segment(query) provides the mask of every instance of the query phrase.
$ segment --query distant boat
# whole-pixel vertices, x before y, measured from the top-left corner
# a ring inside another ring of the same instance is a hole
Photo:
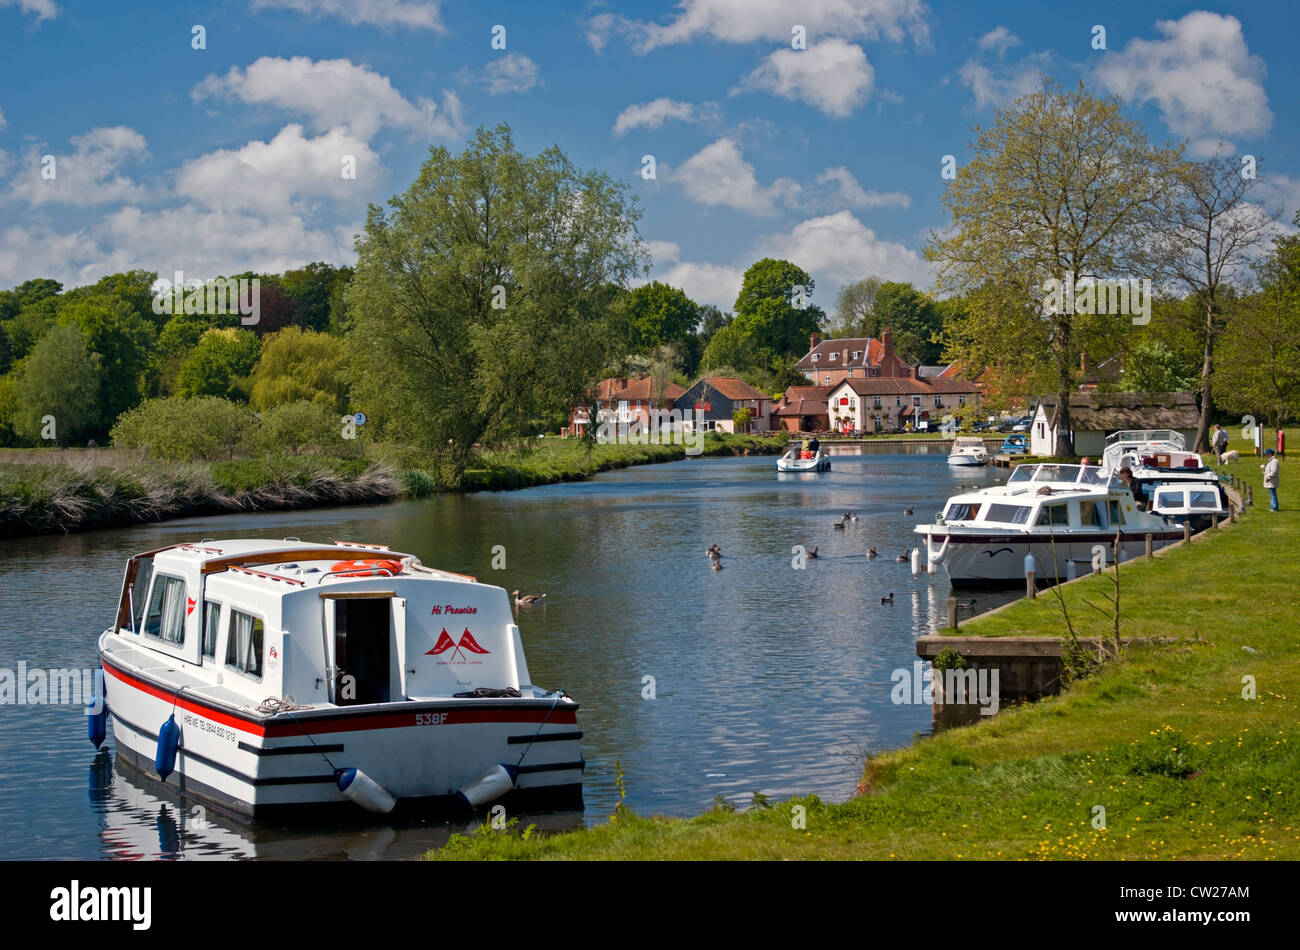
[[[982,466],[988,464],[989,458],[983,440],[977,437],[959,437],[954,440],[948,459],[948,464],[954,466]]]
[[[831,466],[829,458],[824,455],[820,448],[808,458],[803,458],[800,449],[793,448],[788,452],[779,458],[776,463],[778,472],[794,473],[830,471]]]

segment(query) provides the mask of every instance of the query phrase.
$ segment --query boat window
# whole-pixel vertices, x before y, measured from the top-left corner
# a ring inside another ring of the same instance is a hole
[[[1082,474],[1079,482],[1084,484],[1097,485],[1104,484],[1106,480],[1100,467],[1093,467],[1089,466],[1081,468]]]
[[[1054,504],[1052,505],[1044,505],[1040,510],[1039,516],[1036,522],[1037,525],[1069,525],[1068,508],[1067,504]]]
[[[259,679],[262,673],[263,623],[261,619],[232,609],[227,643],[226,665]]]
[[[949,521],[971,521],[976,520],[982,507],[980,503],[954,503],[949,505],[944,517]]]
[[[160,638],[168,642],[179,644],[184,642],[184,627],[186,600],[186,585],[183,579],[158,574],[155,580],[143,629],[146,634]]]
[[[1031,508],[1029,506],[1002,504],[990,504],[984,520],[988,522],[992,521],[1016,524],[1024,524],[1028,523]]]
[[[1190,502],[1189,507],[1194,508],[1218,509],[1220,500],[1217,491],[1207,490],[1190,492]]]
[[[1106,528],[1104,505],[1099,505],[1096,501],[1084,499],[1079,501],[1080,527],[1089,527]]]
[[[140,560],[138,565],[136,579],[131,590],[132,604],[136,617],[136,628],[142,631],[144,627],[150,582],[152,578],[154,562],[152,558]]]
[[[1119,526],[1124,524],[1124,520],[1121,502],[1117,500],[1109,500],[1110,518],[1110,526]]]
[[[220,612],[220,604],[208,599],[205,604],[204,626],[202,644],[202,652],[205,657],[215,658],[216,643],[218,632],[218,624]]]
[[[1034,476],[1034,467],[1021,465],[1016,467],[1008,479],[1008,483],[1015,482],[1032,480]]]

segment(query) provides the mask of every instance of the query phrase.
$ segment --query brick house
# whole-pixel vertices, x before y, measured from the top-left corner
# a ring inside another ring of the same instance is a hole
[[[812,432],[825,431],[830,428],[828,402],[831,387],[809,386],[792,386],[787,389],[780,402],[772,411],[773,427],[790,432]]]
[[[933,420],[936,424],[946,415],[968,405],[980,406],[980,391],[977,384],[956,378],[913,376],[891,378],[846,378],[839,384],[831,388],[828,398],[831,429],[848,429],[869,433],[907,427],[909,423],[915,428],[919,422]]]
[[[599,380],[596,389],[597,412],[614,413],[610,417],[629,432],[635,432],[647,422],[650,410],[654,408],[670,410],[675,406],[676,401],[685,391],[681,386],[670,381],[664,381],[658,400],[653,399],[656,382],[651,376],[637,378],[613,377]],[[583,436],[589,423],[587,407],[581,406],[571,409],[569,425],[565,434]]]
[[[828,387],[836,385],[847,379],[896,378],[913,375],[913,369],[896,355],[891,330],[885,329],[879,340],[872,338],[853,338],[822,340],[819,334],[811,334],[809,352],[797,362],[795,369],[806,376],[812,385]]]
[[[752,415],[746,432],[769,432],[772,425],[771,409],[774,398],[736,377],[710,377],[701,379],[676,399],[676,407],[682,414],[685,426],[693,425],[697,408],[701,412],[703,430],[730,432],[735,431],[733,415],[737,410],[748,408]]]

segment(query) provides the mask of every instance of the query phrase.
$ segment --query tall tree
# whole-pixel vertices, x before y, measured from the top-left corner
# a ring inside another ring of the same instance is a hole
[[[821,329],[825,316],[821,308],[810,302],[815,290],[815,282],[809,274],[789,261],[764,258],[747,268],[734,308],[736,315],[732,325],[741,333],[749,337],[757,351],[767,351],[771,356],[782,357],[805,354],[811,333]]]
[[[76,442],[97,432],[101,416],[96,404],[100,394],[100,374],[99,357],[88,347],[81,331],[74,323],[54,327],[44,336],[18,370],[13,381],[13,397],[15,402],[14,431],[25,440],[35,445],[45,438],[51,423],[54,437],[60,443]]]
[[[932,364],[939,359],[942,350],[938,339],[943,327],[942,312],[936,301],[907,283],[885,282],[880,285],[874,301],[872,319],[875,332],[868,335],[877,336],[887,328],[891,331],[897,354],[904,362]]]
[[[1076,287],[1081,279],[1125,279],[1141,277],[1142,248],[1161,224],[1160,215],[1174,189],[1181,148],[1151,147],[1138,124],[1123,115],[1118,100],[1093,98],[1081,84],[1071,93],[1045,79],[1041,88],[997,110],[992,128],[977,128],[972,157],[946,189],[941,202],[954,219],[951,234],[932,235],[926,256],[939,264],[939,287],[960,292],[994,284],[1000,294],[982,297],[985,305],[998,299],[1011,318],[1003,322],[987,311],[975,317],[997,339],[998,359],[1012,364],[1025,358],[1025,348],[1041,340],[1052,370],[1058,407],[1054,455],[1073,455],[1069,400],[1078,366],[1075,322],[1104,318],[1083,316],[1051,300],[1049,280]],[[1045,334],[1023,333],[1026,315],[1041,322]]]
[[[600,172],[578,170],[556,146],[530,157],[516,150],[508,125],[479,131],[463,154],[433,148],[412,187],[390,200],[388,213],[372,205],[358,249],[359,261],[349,290],[351,373],[356,401],[392,434],[444,452],[449,480],[459,481],[476,442],[518,436],[578,404],[594,389],[596,375],[611,353],[608,327],[609,285],[622,285],[644,272],[645,252],[635,229],[639,214],[625,187]]]
[[[1184,163],[1179,170],[1179,186],[1164,224],[1150,246],[1153,262],[1166,277],[1182,285],[1197,301],[1199,312],[1195,326],[1202,353],[1199,381],[1201,408],[1194,451],[1203,452],[1209,450],[1209,430],[1214,407],[1214,351],[1228,319],[1226,294],[1248,278],[1250,258],[1271,233],[1276,217],[1248,199],[1256,180],[1235,157],[1218,154],[1200,163]]]
[[[635,347],[646,352],[662,346],[670,346],[691,366],[698,361],[698,339],[695,334],[700,320],[700,307],[680,289],[655,281],[636,288],[628,294],[626,305],[631,326],[636,335]]]
[[[873,275],[864,279],[842,286],[837,295],[834,315],[827,327],[828,335],[839,338],[879,336],[879,325],[874,313],[876,297],[885,281],[881,277]]]

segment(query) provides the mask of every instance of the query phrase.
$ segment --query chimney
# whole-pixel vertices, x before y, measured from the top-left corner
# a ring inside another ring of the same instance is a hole
[[[892,332],[889,328],[885,328],[881,335],[881,340],[883,352],[880,362],[882,367],[882,375],[887,373],[890,375],[897,371],[893,368],[896,360]],[[888,366],[888,371],[884,368]]]
[[[1090,371],[1090,363],[1088,355],[1086,351],[1081,353],[1081,373],[1086,377]]]
[[[816,349],[821,341],[820,333],[814,332],[810,336],[810,350]]]
[[[842,352],[842,365],[847,366],[849,362],[849,358],[850,352],[846,347]]]

